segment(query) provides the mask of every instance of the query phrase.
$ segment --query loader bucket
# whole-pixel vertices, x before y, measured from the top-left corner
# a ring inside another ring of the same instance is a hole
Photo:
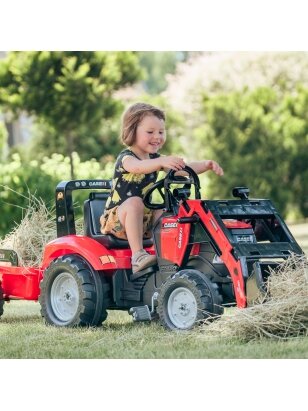
[[[264,298],[267,292],[267,284],[268,278],[271,273],[271,269],[277,268],[278,263],[274,262],[269,263],[261,262],[254,262],[252,272],[247,280],[246,284],[247,306],[250,306],[256,303],[257,299]]]

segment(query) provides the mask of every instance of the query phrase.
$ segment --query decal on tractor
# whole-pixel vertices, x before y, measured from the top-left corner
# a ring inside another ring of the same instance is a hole
[[[167,222],[169,223],[164,223],[163,226],[163,228],[176,228],[178,224],[175,222]]]

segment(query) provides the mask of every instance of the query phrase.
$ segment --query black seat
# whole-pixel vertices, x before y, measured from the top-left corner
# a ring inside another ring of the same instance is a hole
[[[105,208],[105,205],[109,195],[109,192],[90,192],[89,199],[84,202],[84,229],[85,235],[92,238],[108,248],[129,248],[129,244],[127,240],[118,239],[118,238],[110,234],[106,235],[103,235],[100,230],[100,218]],[[153,245],[152,239],[143,239],[143,247],[149,247]]]

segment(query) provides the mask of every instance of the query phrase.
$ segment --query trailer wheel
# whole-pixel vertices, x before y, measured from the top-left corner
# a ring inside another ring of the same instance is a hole
[[[3,306],[4,308],[4,304],[5,300],[4,302],[3,290],[1,286],[0,287],[0,317],[2,316],[4,311]]]
[[[107,312],[106,308],[108,303],[107,298],[108,285],[105,283],[104,278],[91,268],[80,256],[74,255],[66,255],[53,260],[45,272],[40,285],[41,291],[39,299],[41,307],[41,314],[45,319],[46,323],[58,326],[99,326],[107,317]]]
[[[171,330],[186,330],[190,329],[199,322],[206,319],[215,319],[223,313],[222,298],[219,293],[217,285],[213,283],[205,276],[200,272],[196,270],[182,270],[167,279],[165,283],[161,286],[159,293],[157,311],[159,315],[162,325]]]

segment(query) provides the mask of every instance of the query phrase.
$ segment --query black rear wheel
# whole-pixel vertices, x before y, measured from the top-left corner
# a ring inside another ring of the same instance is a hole
[[[39,299],[41,307],[41,314],[45,319],[46,323],[58,326],[99,326],[107,317],[107,297],[108,285],[105,283],[104,278],[91,268],[80,256],[74,255],[66,255],[53,260],[45,272],[40,285],[41,291]]]
[[[179,329],[184,330],[190,329],[199,322],[206,319],[212,319],[217,318],[223,313],[222,298],[219,293],[217,285],[213,283],[205,276],[200,272],[196,270],[182,270],[167,279],[165,283],[161,286],[159,293],[157,311],[159,315],[161,323],[167,328],[171,330]]]

